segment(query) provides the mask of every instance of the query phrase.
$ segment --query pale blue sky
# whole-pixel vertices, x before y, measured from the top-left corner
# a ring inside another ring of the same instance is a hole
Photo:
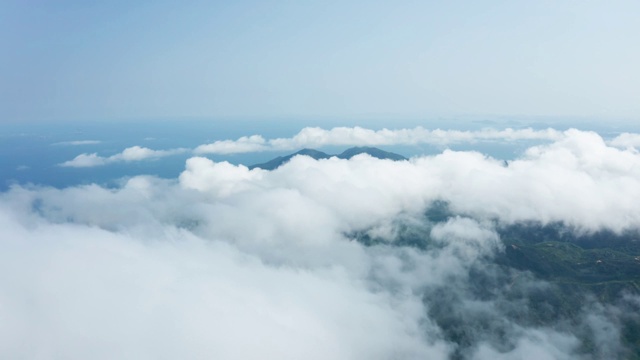
[[[0,1],[0,122],[172,117],[323,118],[420,118],[432,116],[480,115],[573,116],[640,119],[640,1],[255,1],[216,2],[208,1],[111,1],[104,3],[80,1]]]

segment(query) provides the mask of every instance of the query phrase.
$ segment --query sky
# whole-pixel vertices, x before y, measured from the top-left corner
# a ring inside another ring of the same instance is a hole
[[[108,2],[7,0],[0,3],[0,122],[131,119],[168,117],[319,118],[416,118],[473,115],[584,117],[638,119],[640,115],[640,49],[637,45],[639,3],[635,1],[333,1],[311,2],[287,1],[191,1],[116,1]]]
[[[606,299],[577,294],[565,283],[549,280],[502,262],[518,242],[543,233],[544,241],[574,237],[603,247],[637,239],[640,231],[640,62],[638,1],[240,1],[0,1],[0,126],[0,172],[0,359],[157,359],[162,358],[215,359],[616,359],[637,354],[640,295],[632,291]],[[310,147],[336,154],[351,146],[378,146],[408,157],[397,162],[361,154],[348,159],[298,156],[272,171],[247,166]],[[640,255],[630,251],[587,260],[616,271],[623,260],[636,264]],[[476,117],[466,128],[449,126],[447,118]],[[598,127],[570,119],[601,119]],[[628,280],[620,278],[621,289],[635,289]],[[622,127],[611,119],[629,120]]]

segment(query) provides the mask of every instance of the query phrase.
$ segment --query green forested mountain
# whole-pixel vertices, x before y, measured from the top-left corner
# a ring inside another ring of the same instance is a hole
[[[522,328],[552,329],[576,335],[580,342],[578,353],[588,359],[640,359],[640,262],[640,235],[637,231],[619,234],[604,230],[593,233],[582,233],[559,223],[550,224],[522,223],[505,225],[496,223],[495,228],[502,248],[493,255],[474,260],[469,266],[468,281],[457,281],[453,278],[449,284],[425,287],[423,296],[429,307],[429,317],[435,320],[443,332],[445,339],[456,345],[454,358],[467,359],[477,344],[487,342],[506,351],[516,345],[509,343],[510,335]],[[436,202],[425,215],[424,223],[396,224],[396,237],[390,242],[376,237],[365,231],[351,236],[370,247],[383,246],[409,247],[428,254],[446,250],[446,246],[432,239],[430,230],[454,217],[448,210],[446,203]],[[601,339],[608,335],[613,343],[608,344]]]

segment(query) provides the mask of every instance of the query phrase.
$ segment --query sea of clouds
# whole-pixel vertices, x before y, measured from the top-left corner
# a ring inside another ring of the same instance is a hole
[[[0,358],[51,359],[445,359],[455,356],[472,359],[537,359],[610,358],[624,355],[619,326],[622,309],[593,302],[578,311],[582,314],[578,323],[558,322],[540,326],[511,315],[527,313],[527,296],[552,285],[526,274],[501,273],[491,260],[505,250],[496,227],[517,223],[562,224],[579,234],[607,229],[617,234],[640,229],[640,157],[633,133],[609,142],[594,132],[547,130],[541,132],[485,131],[485,139],[546,139],[548,143],[534,146],[510,163],[475,152],[450,151],[395,162],[359,155],[349,160],[335,158],[320,160],[299,156],[272,172],[193,156],[178,179],[169,180],[143,176],[125,179],[117,189],[91,185],[63,188],[16,185],[0,196]],[[220,152],[245,144],[283,148],[319,144],[375,145],[416,141],[408,133],[343,130],[305,130],[293,138],[270,141],[255,137],[211,144]],[[81,159],[91,162],[125,161],[167,155],[139,148],[108,158]],[[454,216],[443,222],[428,222],[423,214],[436,203],[446,203]],[[407,230],[429,242],[429,247],[402,246],[396,241]],[[583,332],[593,341],[591,355],[580,349]],[[461,341],[454,342],[444,332],[459,328]],[[355,238],[361,233],[380,241],[367,245]],[[632,295],[624,300],[630,307],[640,304]],[[478,289],[477,278],[486,279],[485,289]],[[206,144],[195,152],[207,153],[213,148]]]
[[[536,130],[531,128],[517,129],[508,128],[503,130],[488,129],[476,130],[431,130],[419,127],[391,130],[387,129],[375,130],[359,127],[337,127],[326,130],[318,127],[305,127],[292,137],[267,139],[260,135],[243,136],[235,140],[220,140],[207,144],[199,145],[190,151],[196,155],[215,154],[222,155],[268,151],[279,151],[328,146],[369,146],[414,145],[426,144],[440,146],[447,146],[452,144],[486,142],[510,142],[525,140],[539,141],[544,140],[556,140],[566,136],[563,132],[552,129]],[[159,158],[189,152],[190,149],[182,148],[163,150],[155,150],[139,146],[132,146],[119,153],[109,156],[102,156],[95,153],[83,153],[58,165],[65,167],[96,167],[121,162],[132,162]],[[614,140],[619,146],[632,146],[638,142],[636,134],[623,134]],[[78,140],[54,144],[92,144],[91,140]]]

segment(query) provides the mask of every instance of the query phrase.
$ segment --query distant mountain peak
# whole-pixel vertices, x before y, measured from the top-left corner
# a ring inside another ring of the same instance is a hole
[[[336,157],[344,159],[349,159],[354,156],[361,154],[367,154],[375,158],[382,159],[388,159],[398,161],[407,160],[404,156],[394,153],[385,151],[378,148],[372,147],[353,147],[346,150]]]
[[[327,157],[331,156],[323,152],[313,149],[308,148],[304,148],[293,154],[291,155],[302,155],[313,156]]]
[[[300,155],[312,157],[317,160],[322,159],[326,159],[334,156],[343,159],[349,159],[357,155],[363,154],[367,154],[372,157],[379,159],[387,159],[396,161],[407,160],[404,156],[395,153],[389,152],[373,147],[353,147],[348,149],[337,155],[330,155],[321,151],[313,149],[305,148],[289,155],[277,157],[267,162],[250,166],[249,167],[250,169],[259,168],[267,170],[274,170],[289,161],[295,156]]]

